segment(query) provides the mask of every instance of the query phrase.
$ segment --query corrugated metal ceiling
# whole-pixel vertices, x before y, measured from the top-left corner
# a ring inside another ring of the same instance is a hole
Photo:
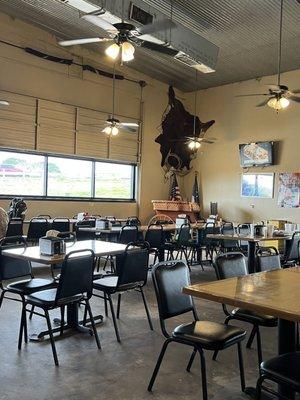
[[[216,72],[211,74],[198,74],[197,88],[206,88],[276,73],[277,65],[278,35],[280,0],[271,0],[174,0],[173,5],[173,19],[216,44],[220,49]],[[4,12],[37,25],[47,30],[61,38],[70,38],[94,36],[101,34],[101,30],[87,22],[78,18],[78,13],[75,9],[56,0],[0,0],[0,11]],[[175,61],[171,63],[169,58],[146,50],[138,49],[135,60],[130,64],[131,67],[150,76],[174,86],[184,91],[191,91],[195,89],[195,71]],[[283,57],[282,70],[286,71],[300,68],[300,4],[295,0],[285,0],[284,8],[283,35]],[[143,0],[166,14],[170,13],[170,0]]]

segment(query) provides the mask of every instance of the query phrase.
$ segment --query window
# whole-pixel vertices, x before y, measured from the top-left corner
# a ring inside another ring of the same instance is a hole
[[[121,164],[109,162],[101,162],[97,160],[71,157],[66,157],[44,154],[38,154],[26,152],[0,151],[0,196],[4,197],[11,196],[24,196],[46,198],[73,199],[81,199],[133,201],[135,197],[135,165]]]
[[[0,152],[0,194],[17,195],[40,196],[44,195],[44,169],[45,167],[44,156],[11,152]]]
[[[92,162],[83,160],[52,157],[48,157],[48,169],[47,192],[48,196],[65,197],[92,197]]]

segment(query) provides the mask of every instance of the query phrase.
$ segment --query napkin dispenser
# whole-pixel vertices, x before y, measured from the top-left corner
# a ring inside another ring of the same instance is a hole
[[[96,228],[99,229],[107,230],[110,229],[110,223],[108,219],[97,219],[95,225]]]
[[[63,239],[61,238],[50,236],[44,236],[39,239],[39,243],[40,253],[43,255],[51,256],[55,255],[64,254],[65,252],[65,243]]]
[[[176,228],[178,229],[184,224],[189,224],[189,222],[188,218],[184,217],[186,218],[179,217],[181,218],[176,218]]]

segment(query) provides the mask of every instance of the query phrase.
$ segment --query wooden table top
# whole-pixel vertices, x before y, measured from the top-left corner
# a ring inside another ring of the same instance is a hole
[[[119,233],[122,227],[119,227],[119,229],[104,229],[93,227],[78,227],[79,230],[82,231],[100,233],[111,234],[115,233]],[[174,231],[177,229],[175,224],[162,224],[161,227],[162,225],[164,231]],[[205,225],[202,223],[194,223],[190,224],[191,229],[200,229]],[[140,225],[142,226],[138,226],[139,231],[143,232],[148,230],[148,225]],[[154,226],[151,227],[151,229],[160,229],[159,225],[158,224],[157,228]]]
[[[257,273],[241,277],[230,278],[209,283],[192,285],[183,288],[183,293],[188,294],[192,296],[230,305],[236,307],[244,308],[258,312],[262,314],[266,314],[287,320],[299,322],[300,318],[300,267],[275,270],[267,272]]]
[[[101,256],[121,254],[125,251],[126,245],[122,244],[103,241],[97,240],[84,240],[71,243],[66,243],[66,254],[59,255],[51,256],[41,255],[40,252],[39,246],[35,246],[24,248],[18,248],[3,250],[2,253],[3,255],[8,256],[15,258],[46,264],[57,264],[61,263],[66,255],[72,251],[80,250],[84,250],[88,249],[93,250],[96,256]]]
[[[274,240],[291,240],[292,236],[276,236],[268,237],[258,236],[254,236],[239,234],[207,234],[206,237],[208,238],[222,240],[239,240],[251,242],[269,241]]]
[[[113,220],[111,220],[116,222],[125,223],[127,220],[127,218],[117,218]],[[77,223],[79,221],[76,218],[69,218],[70,223],[73,224]],[[49,219],[47,219],[48,223],[52,224],[53,222],[53,218]],[[24,220],[23,223],[25,224],[29,224],[30,222],[30,220]],[[64,219],[64,217],[56,217],[59,221],[61,218]],[[85,221],[83,220],[84,221],[80,221],[81,222]]]

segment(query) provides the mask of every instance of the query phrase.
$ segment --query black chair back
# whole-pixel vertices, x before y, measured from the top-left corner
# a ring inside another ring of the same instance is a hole
[[[58,304],[61,300],[78,295],[86,294],[87,298],[90,298],[92,294],[94,259],[95,255],[93,251],[88,249],[89,250],[82,250],[70,252],[65,258],[61,269],[61,273],[56,295],[56,304]]]
[[[133,226],[140,226],[141,224],[141,222],[137,216],[132,216],[127,218],[126,225]]]
[[[250,230],[250,225],[248,224],[240,224],[237,228],[237,230],[238,234],[243,235],[250,235],[251,231]],[[243,241],[241,239],[240,243],[240,247],[244,250],[247,250],[248,248],[248,243],[247,241]]]
[[[61,217],[57,217],[53,219],[52,225],[52,229],[62,232],[65,232],[70,231],[70,222],[69,218]]]
[[[120,289],[123,287],[133,286],[137,285],[144,286],[147,281],[148,268],[149,256],[149,246],[145,243],[140,244],[136,243],[129,243],[126,248],[124,253],[116,256],[116,271],[118,278],[117,288]]]
[[[65,231],[67,232],[62,232],[58,233],[58,235],[57,236],[63,239],[64,239],[65,242],[75,242],[76,240],[76,235],[75,233],[70,231]]]
[[[145,234],[145,241],[150,244],[150,248],[157,248],[155,249],[162,247],[164,243],[164,230],[162,225],[152,224],[150,225],[149,225],[147,230]]]
[[[36,241],[40,238],[46,235],[46,233],[49,229],[49,224],[47,220],[48,219],[36,217],[30,220],[27,236],[27,240],[31,240]]]
[[[22,236],[23,234],[23,219],[19,218],[13,218],[9,220],[5,237],[18,236]]]
[[[214,261],[216,272],[218,279],[224,279],[234,277],[238,277],[248,275],[248,270],[245,256],[241,253],[237,252],[227,252],[229,253],[222,254],[216,257],[215,262]]]
[[[187,224],[182,224],[179,230],[178,236],[177,239],[177,244],[180,246],[187,246],[189,245],[190,235],[190,225],[186,223]]]
[[[257,257],[257,261],[258,271],[261,272],[279,269],[281,269],[281,262],[280,257],[278,251],[275,247],[260,247],[256,253]]]
[[[235,230],[232,223],[228,223],[227,221],[221,228],[221,234],[228,235],[233,235],[235,234]],[[222,248],[226,249],[230,248],[229,249],[237,248],[238,246],[238,241],[236,240],[223,240],[222,247]]]
[[[121,228],[121,229],[118,240],[118,243],[127,244],[131,243],[132,242],[136,242],[138,238],[138,226],[135,225],[133,226],[126,225]]]
[[[2,239],[0,243],[0,281],[14,279],[31,275],[32,271],[31,265],[29,261],[14,258],[3,255],[2,252],[3,250],[15,248],[26,248],[27,244],[26,240],[21,236],[11,237]]]
[[[284,257],[284,261],[292,261],[299,262],[299,254],[300,236],[300,231],[295,231],[292,236],[292,238],[290,241],[290,243],[286,243],[286,249]]]
[[[51,216],[46,214],[40,214],[42,215],[38,215],[37,218],[50,219],[51,219]]]
[[[190,285],[190,279],[189,270],[186,264],[182,261],[176,261],[162,262],[155,265],[152,272],[152,276],[157,300],[160,320],[161,324],[165,320],[191,311],[195,312],[193,300],[191,296],[185,295],[181,292],[183,287]],[[164,326],[162,325],[162,328],[164,332]]]
[[[79,229],[80,228],[88,228],[95,227],[96,219],[87,219],[89,220],[85,220],[77,222],[75,226],[76,238],[79,240],[90,240],[95,238],[95,232],[84,231]]]

